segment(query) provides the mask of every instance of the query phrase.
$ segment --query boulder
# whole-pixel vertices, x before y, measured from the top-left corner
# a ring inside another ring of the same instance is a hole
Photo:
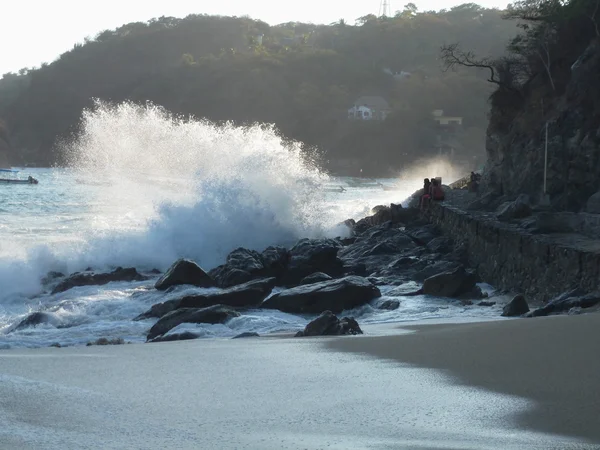
[[[161,318],[150,330],[147,336],[147,342],[158,336],[163,335],[173,328],[183,323],[205,323],[214,324],[223,323],[235,317],[240,317],[239,313],[229,308],[219,305],[199,309],[197,308],[182,308],[172,311]]]
[[[438,274],[428,278],[424,281],[423,288],[423,294],[441,297],[451,297],[455,298],[459,297],[463,294],[471,292],[475,288],[477,280],[477,276],[473,273],[465,270],[464,266],[458,266],[455,270]]]
[[[590,196],[586,204],[586,212],[593,214],[600,214],[600,191],[599,191]]]
[[[428,278],[444,273],[453,271],[462,266],[461,264],[451,261],[435,261],[417,272],[413,276],[414,281],[423,281]]]
[[[453,244],[451,240],[445,237],[436,237],[429,242],[426,246],[428,250],[432,253],[438,253],[442,254],[451,253]]]
[[[15,327],[10,331],[15,331],[20,330],[26,328],[33,327],[42,324],[48,324],[60,329],[63,325],[63,321],[55,314],[47,312],[35,312],[30,314],[24,319]]]
[[[495,303],[497,302],[489,301],[479,301],[481,302],[477,303],[477,306],[487,307],[491,307],[497,304]]]
[[[244,332],[233,337],[232,339],[248,338],[253,337],[260,337],[260,335],[258,333],[254,332]]]
[[[256,280],[226,289],[219,292],[186,296],[180,299],[179,304],[176,308],[203,308],[216,305],[222,305],[234,307],[258,307],[270,293],[275,285],[276,278],[269,278],[268,279]]]
[[[507,203],[500,206],[496,215],[499,220],[506,221],[527,217],[531,215],[532,211],[530,204],[529,196],[524,194],[520,195],[512,202]]]
[[[502,316],[509,317],[522,316],[530,311],[528,304],[524,296],[519,294],[514,297],[508,304],[504,306]]]
[[[328,310],[336,313],[363,305],[381,295],[379,289],[366,279],[358,276],[349,276],[345,278],[296,287],[276,294],[269,298],[262,304],[262,308],[275,309],[290,313],[318,314]]]
[[[185,259],[179,259],[167,270],[163,276],[159,278],[155,284],[155,288],[158,290],[165,290],[172,286],[181,285],[192,285],[200,287],[207,288],[216,286],[215,281],[199,266],[193,261]]]
[[[399,308],[400,306],[400,301],[396,300],[386,300],[375,306],[379,309],[382,310],[395,310]]]
[[[135,268],[125,268],[120,267],[109,273],[74,273],[62,281],[52,290],[52,294],[63,292],[78,286],[103,285],[112,282],[125,281],[129,282],[136,281],[142,281],[148,279],[148,278],[138,273]]]
[[[222,305],[234,307],[254,307],[259,306],[270,293],[275,285],[275,278],[267,278],[269,279],[255,280],[250,282],[217,292],[190,295],[175,299],[153,305],[149,310],[138,316],[134,319],[136,321],[151,318],[159,318],[172,311],[181,308],[203,308],[216,305]]]
[[[278,279],[282,277],[287,267],[289,256],[287,249],[280,247],[269,247],[261,253],[255,251],[242,248],[235,249],[227,257],[226,263],[213,269],[208,273],[215,279],[219,287],[226,288],[247,282],[257,278],[274,277]]]
[[[286,272],[284,274],[281,281],[284,286],[295,286],[299,284],[303,278],[316,272],[322,272],[333,277],[341,276],[343,273],[343,262],[337,257],[338,253],[342,246],[338,241],[331,239],[302,239],[289,251],[289,260]]]
[[[312,321],[305,327],[304,331],[300,331],[295,335],[297,337],[343,335],[352,335],[363,334],[363,333],[355,319],[346,317],[341,319],[341,320],[330,311],[324,311],[321,315]]]
[[[162,342],[178,341],[185,340],[190,340],[197,339],[201,335],[190,332],[185,332],[179,333],[170,334],[163,336],[159,336],[147,342],[153,343]]]
[[[339,251],[339,256],[347,263],[353,262],[359,258],[364,258],[369,256],[386,255],[396,255],[401,252],[413,249],[416,243],[399,228],[395,228],[384,226],[372,228],[358,237],[354,243],[345,247]]]
[[[86,346],[97,346],[118,345],[124,345],[125,343],[124,339],[122,338],[114,338],[110,339],[106,338],[102,337],[104,338],[100,338],[95,341],[91,341],[86,344]]]
[[[49,271],[46,275],[46,276],[42,278],[41,282],[43,286],[48,286],[46,285],[50,284],[56,280],[65,276],[63,273],[54,271]]]
[[[600,292],[594,292],[583,295],[581,289],[578,288],[571,291],[564,293],[553,299],[544,306],[535,310],[531,314],[532,317],[545,316],[552,314],[566,313],[573,308],[579,308],[584,309],[593,307],[600,304]]]
[[[324,281],[332,280],[332,277],[324,273],[320,272],[316,272],[306,277],[301,280],[300,285],[304,285],[316,283]]]

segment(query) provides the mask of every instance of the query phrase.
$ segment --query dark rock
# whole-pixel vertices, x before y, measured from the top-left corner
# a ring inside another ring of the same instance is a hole
[[[394,297],[399,296],[412,296],[419,295],[423,294],[422,288],[416,283],[412,282],[408,282],[401,285],[387,292],[385,295]]]
[[[105,338],[100,338],[95,341],[89,342],[85,345],[87,346],[91,346],[98,345],[96,346],[116,345],[124,345],[125,341],[121,338],[115,338],[111,339]]]
[[[380,211],[385,210],[389,207],[382,205],[377,205],[371,209],[371,213],[374,214],[375,214]]]
[[[319,313],[329,310],[336,313],[365,304],[381,295],[379,289],[365,278],[354,276],[349,276],[345,278],[296,287],[274,295],[266,300],[262,306],[269,309],[276,309],[291,313]]]
[[[377,305],[377,308],[383,310],[395,310],[399,308],[400,306],[400,301],[396,300],[386,300]]]
[[[496,302],[490,301],[482,301],[478,303],[477,306],[488,307],[490,307],[496,305]]]
[[[153,305],[149,310],[139,315],[132,320],[137,321],[153,318],[159,318],[176,309],[179,307],[180,301],[182,299],[175,299]]]
[[[298,332],[295,336],[298,337],[320,336],[337,335],[352,335],[363,334],[363,333],[355,319],[346,317],[341,319],[341,320],[330,311],[323,311],[321,315],[308,324],[303,331]]]
[[[155,275],[163,273],[159,270],[160,269],[154,268],[148,273],[152,274],[156,274]]]
[[[421,246],[425,246],[434,239],[439,236],[439,232],[436,226],[432,224],[427,224],[427,225],[410,228],[405,230],[405,233],[412,238],[414,242]]]
[[[173,328],[183,323],[205,323],[214,324],[223,323],[235,317],[240,317],[239,313],[229,308],[219,305],[199,309],[197,308],[182,308],[172,311],[161,318],[150,330],[147,336],[148,341],[153,339],[158,336],[163,335]]]
[[[42,285],[45,286],[51,283],[59,278],[61,278],[65,276],[63,273],[54,271],[49,271],[46,275],[41,281]]]
[[[238,285],[259,278],[273,277],[280,279],[286,271],[290,256],[288,250],[282,247],[269,247],[261,253],[255,251],[242,248],[236,249],[229,254],[225,264],[212,269],[209,273],[217,282],[218,286],[222,288],[226,288]]]
[[[181,298],[177,308],[203,308],[216,305],[222,305],[234,307],[254,307],[259,306],[270,293],[275,285],[276,278],[267,278],[269,279],[256,280],[229,288],[219,292],[203,294],[191,295]]]
[[[190,295],[160,303],[153,305],[149,310],[135,318],[134,321],[152,318],[159,318],[174,310],[181,308],[203,308],[211,306],[220,305],[235,307],[258,307],[270,293],[275,285],[275,278],[267,278],[269,279],[256,280],[217,292]]]
[[[595,292],[581,295],[582,290],[578,288],[565,293],[553,299],[546,305],[533,311],[531,314],[532,317],[546,316],[552,314],[566,313],[573,308],[579,308],[584,309],[593,307],[600,304],[600,292]]]
[[[452,242],[450,239],[443,237],[436,237],[429,242],[426,246],[429,251],[433,253],[438,253],[445,254],[451,252],[452,248]]]
[[[214,279],[215,279],[219,287],[226,288],[234,286],[248,282],[252,280],[252,274],[244,270],[229,267],[228,265],[222,265],[210,270],[209,275]]]
[[[459,263],[450,261],[437,261],[432,264],[428,265],[414,274],[412,278],[416,281],[423,281],[428,278],[444,273],[453,271],[462,266]]]
[[[62,348],[61,344],[59,343],[54,343],[49,346],[51,347],[58,348]]]
[[[333,279],[330,276],[321,272],[316,272],[306,277],[301,280],[300,285],[304,285],[316,283],[324,281],[327,281]]]
[[[599,191],[590,196],[586,204],[586,210],[588,213],[595,214],[600,214],[600,191]]]
[[[178,259],[155,284],[155,288],[159,290],[165,290],[172,286],[181,285],[190,285],[207,288],[216,286],[215,281],[199,266],[193,261],[185,259]]]
[[[26,328],[33,327],[42,324],[48,324],[60,329],[63,325],[63,321],[56,315],[52,313],[48,312],[35,312],[30,314],[24,319],[13,329],[10,331],[15,331],[20,330]]]
[[[508,317],[512,317],[519,316],[526,314],[530,310],[526,300],[523,295],[516,295],[508,304],[504,306],[502,316]]]
[[[340,243],[332,239],[302,239],[289,251],[289,260],[287,269],[280,282],[285,286],[295,286],[299,284],[303,278],[316,272],[322,272],[333,277],[341,276],[343,273],[343,262],[337,257],[339,250],[343,247]]]
[[[258,333],[254,332],[244,332],[233,337],[232,339],[246,338],[255,337],[260,337],[260,335]]]
[[[476,284],[477,278],[475,274],[467,271],[463,266],[460,266],[452,271],[439,274],[426,279],[423,285],[423,294],[442,297],[458,297],[464,294],[472,291]]]
[[[525,195],[519,195],[515,201],[500,206],[497,215],[498,220],[507,221],[514,219],[518,219],[530,216],[532,212],[530,204],[529,196]]]
[[[163,336],[159,336],[154,339],[147,341],[151,343],[164,342],[177,341],[186,340],[190,340],[197,339],[201,335],[190,332],[184,332],[182,333],[178,333],[170,334]]]
[[[354,275],[361,276],[365,276],[367,273],[367,268],[366,264],[362,263],[352,263],[348,264],[344,264],[343,268],[344,274],[345,276]]]
[[[357,238],[354,244],[345,247],[339,251],[339,256],[347,263],[355,262],[359,258],[382,255],[396,255],[401,252],[415,248],[414,241],[401,230],[397,228],[377,227],[369,230],[365,233]]]
[[[112,272],[108,273],[101,273],[97,274],[93,273],[75,273],[59,283],[52,291],[52,294],[63,292],[77,286],[104,285],[111,282],[125,281],[129,282],[136,281],[142,281],[148,279],[148,278],[138,273],[135,268],[125,268],[119,267]]]

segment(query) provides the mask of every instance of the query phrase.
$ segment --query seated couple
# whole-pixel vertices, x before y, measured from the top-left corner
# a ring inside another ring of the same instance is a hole
[[[436,178],[432,178],[431,182],[427,177],[424,181],[424,187],[423,191],[424,193],[421,197],[421,202],[420,206],[422,210],[428,206],[430,201],[444,201],[445,197],[444,192],[439,182]]]

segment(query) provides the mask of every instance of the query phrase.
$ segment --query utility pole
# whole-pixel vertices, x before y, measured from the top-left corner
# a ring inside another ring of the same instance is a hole
[[[380,5],[379,16],[382,17],[391,17],[391,5],[389,0],[381,0]]]

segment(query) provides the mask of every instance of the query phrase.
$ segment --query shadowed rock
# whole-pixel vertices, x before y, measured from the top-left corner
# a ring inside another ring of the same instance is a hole
[[[520,316],[525,314],[530,311],[527,301],[523,295],[516,295],[508,304],[504,306],[502,316],[509,317]]]
[[[263,301],[271,292],[275,284],[275,278],[270,278],[266,279],[253,281],[217,292],[202,294],[190,295],[180,298],[171,300],[153,305],[149,310],[138,316],[134,319],[136,321],[151,318],[159,318],[172,311],[181,308],[203,308],[216,305],[222,305],[236,307],[255,307],[260,305]]]
[[[173,263],[172,265],[163,276],[159,278],[155,284],[155,288],[158,290],[165,290],[172,286],[181,285],[190,285],[207,288],[216,286],[215,281],[199,266],[193,261],[185,259],[180,259]]]
[[[214,324],[223,323],[235,317],[240,317],[239,313],[229,308],[219,305],[201,309],[193,308],[184,308],[175,310],[162,317],[150,330],[147,336],[148,342],[158,336],[163,335],[173,328],[183,323],[205,323]]]
[[[458,297],[464,294],[474,292],[477,280],[477,276],[473,273],[466,271],[462,265],[453,271],[442,273],[426,279],[423,285],[423,294],[441,297]]]
[[[332,280],[332,277],[328,275],[321,272],[316,272],[306,277],[301,280],[300,285],[303,285],[312,284],[325,281]]]
[[[266,300],[262,305],[263,308],[276,309],[291,313],[320,313],[328,310],[337,313],[363,305],[380,296],[380,290],[365,278],[354,276],[349,276],[345,278],[296,287],[274,295]]]
[[[153,339],[147,342],[153,343],[164,342],[178,341],[185,340],[190,340],[197,339],[201,335],[190,332],[184,332],[182,333],[176,333],[164,336],[160,336]]]
[[[15,331],[35,326],[42,324],[48,324],[58,328],[62,327],[63,323],[61,319],[56,315],[52,313],[46,312],[34,312],[29,315],[24,319],[11,331]]]
[[[255,337],[260,337],[260,335],[258,333],[254,332],[244,332],[233,337],[232,339],[248,338]]]
[[[238,285],[259,278],[272,277],[278,279],[282,277],[287,267],[289,257],[287,249],[280,247],[269,247],[261,253],[255,251],[242,248],[235,249],[227,257],[226,263],[211,270],[209,274],[216,280],[219,287],[226,288]]]
[[[303,331],[299,331],[295,336],[298,337],[342,335],[352,335],[363,334],[363,333],[355,319],[346,317],[342,318],[341,320],[330,311],[324,311],[321,315],[308,324]]]
[[[96,285],[103,285],[112,282],[120,282],[125,281],[129,282],[136,281],[142,281],[148,279],[148,278],[138,273],[135,268],[125,268],[119,267],[112,272],[108,273],[101,273],[97,274],[93,273],[75,273],[59,283],[52,291],[52,294],[54,294],[66,291],[74,287]]]
[[[584,295],[581,295],[581,289],[576,289],[563,294],[555,298],[541,308],[535,310],[530,314],[532,317],[545,316],[552,314],[566,313],[575,308],[579,308],[583,310],[593,307],[600,304],[600,292],[595,292]]]

